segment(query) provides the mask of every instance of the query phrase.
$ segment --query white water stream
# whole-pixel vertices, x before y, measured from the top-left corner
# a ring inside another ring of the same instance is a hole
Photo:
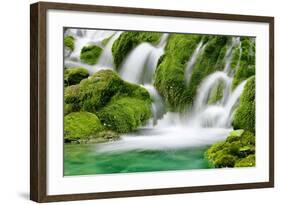
[[[231,84],[233,75],[230,71],[230,66],[233,50],[240,42],[239,38],[233,37],[231,43],[227,49],[224,60],[224,67],[223,71],[218,71],[211,74],[204,79],[197,90],[197,94],[194,105],[187,113],[176,113],[166,112],[164,101],[153,85],[154,74],[157,64],[159,58],[163,55],[168,36],[168,34],[163,34],[161,40],[158,45],[153,45],[149,43],[143,43],[139,45],[131,51],[121,65],[119,71],[120,76],[127,81],[138,84],[147,89],[150,94],[153,101],[152,106],[152,111],[153,115],[148,124],[141,128],[136,132],[123,135],[119,141],[105,143],[97,145],[100,151],[124,151],[137,149],[144,150],[174,149],[210,145],[220,140],[224,140],[232,129],[231,124],[231,119],[233,111],[236,107],[246,82],[242,82],[234,91],[231,91]],[[114,69],[111,48],[114,40],[118,38],[121,32],[113,32],[107,31],[102,33],[89,32],[88,30],[73,34],[78,40],[75,44],[75,50],[65,59],[65,66],[69,67],[74,66],[82,66],[89,70],[91,74],[96,72],[101,69]],[[114,35],[105,47],[101,56],[97,64],[93,66],[82,64],[77,57],[82,45],[94,43],[100,46],[99,42],[112,35]],[[185,74],[185,79],[188,82],[194,66],[199,55],[203,52],[206,45],[201,41],[197,46],[186,65]],[[218,81],[224,82],[223,98],[215,104],[207,104],[211,90]]]

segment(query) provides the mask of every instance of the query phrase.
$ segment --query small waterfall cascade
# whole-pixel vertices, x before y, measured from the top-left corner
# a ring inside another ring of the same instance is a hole
[[[156,89],[153,85],[153,78],[155,70],[157,66],[157,63],[160,57],[164,54],[164,50],[168,36],[168,34],[163,34],[158,45],[154,46],[149,43],[142,43],[133,50],[128,56],[122,64],[119,72],[122,78],[123,79],[130,82],[140,84],[144,86],[149,92],[153,102],[152,101],[153,124],[156,124],[157,120],[161,118],[165,112],[165,108],[163,100]]]
[[[122,135],[120,141],[109,142],[98,145],[100,151],[126,151],[134,149],[146,150],[149,149],[170,149],[209,145],[214,143],[220,140],[224,140],[232,129],[231,124],[232,114],[238,104],[240,96],[243,91],[246,81],[242,82],[233,90],[231,88],[233,77],[233,72],[231,68],[231,62],[234,49],[241,45],[239,37],[232,37],[232,41],[228,46],[224,58],[224,66],[222,70],[214,72],[205,77],[197,88],[197,93],[194,100],[193,106],[185,113],[167,112],[165,104],[162,98],[153,85],[154,75],[158,60],[164,53],[167,40],[169,34],[163,34],[158,44],[154,45],[146,42],[140,44],[129,53],[122,63],[118,71],[122,79],[143,86],[150,94],[152,101],[152,117],[149,123],[140,128],[137,132]],[[105,32],[74,29],[69,29],[65,34],[72,34],[75,38],[75,49],[65,59],[65,67],[72,67],[81,66],[87,69],[92,74],[101,69],[110,69],[115,70],[113,63],[112,50],[112,45],[122,32],[110,31],[103,31]],[[111,36],[111,38],[105,46],[103,46],[103,51],[96,65],[87,65],[80,62],[79,57],[82,46],[94,44],[101,45],[101,41]],[[204,50],[206,46],[201,40],[198,44],[186,65],[184,73],[185,79],[188,85],[193,68],[198,58]],[[215,102],[210,104],[209,100],[212,90],[218,82],[223,82],[222,98]],[[242,51],[240,47],[240,56],[236,66],[239,66]]]
[[[114,40],[116,40],[122,32],[111,31],[97,30],[72,29],[68,29],[65,34],[65,36],[70,35],[74,37],[75,39],[74,49],[71,53],[65,51],[66,54],[64,63],[65,67],[83,67],[89,70],[90,73],[92,74],[98,71],[99,70],[106,68],[108,69],[112,69],[113,65],[113,59],[111,51],[112,43],[113,45]],[[82,48],[87,45],[95,45],[99,46],[103,48],[103,51],[101,55],[97,64],[95,65],[89,65],[84,63],[80,61],[80,55]],[[107,38],[110,38],[111,36],[111,38],[108,43],[104,46],[102,45],[102,41]]]
[[[190,56],[190,60],[187,63],[185,70],[185,79],[187,83],[189,82],[190,78],[190,77],[192,73],[193,68],[197,59],[204,50],[206,46],[206,45],[207,44],[203,45],[203,41],[201,40],[199,44],[198,44],[191,57]]]

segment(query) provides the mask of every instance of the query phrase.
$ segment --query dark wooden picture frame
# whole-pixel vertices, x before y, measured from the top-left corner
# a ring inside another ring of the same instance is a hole
[[[274,187],[274,17],[239,15],[195,12],[164,10],[117,7],[88,5],[40,2],[30,5],[30,100],[30,199],[37,202],[44,202],[108,198],[170,194],[217,191],[259,188]],[[70,11],[98,12],[111,13],[133,14],[138,15],[158,16],[206,19],[224,20],[250,22],[259,22],[269,24],[269,118],[269,181],[265,182],[234,184],[170,188],[154,189],[122,191],[95,193],[85,193],[81,194],[77,193],[68,195],[47,195],[47,142],[47,128],[46,124],[47,108],[47,82],[46,77],[47,73],[46,60],[46,45],[47,37],[46,12],[51,9]]]

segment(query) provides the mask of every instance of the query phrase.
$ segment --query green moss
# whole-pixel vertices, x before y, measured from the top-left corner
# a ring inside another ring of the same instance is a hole
[[[81,61],[84,63],[92,65],[97,63],[98,60],[101,54],[103,49],[98,46],[94,45],[90,45],[88,46],[84,46],[81,51],[80,56]]]
[[[243,81],[247,79],[253,75],[255,75],[255,42],[248,37],[245,37],[241,39],[241,52],[240,62],[238,67],[235,73],[232,84],[232,89],[234,89]]]
[[[214,162],[214,166],[217,168],[230,167],[234,167],[236,159],[233,155],[223,154],[221,156],[220,154]]]
[[[208,104],[214,104],[221,100],[223,96],[225,86],[225,82],[221,80],[216,83],[215,84],[211,90],[210,93],[208,101]]]
[[[80,110],[80,104],[79,106],[80,101],[79,94],[79,85],[73,85],[65,88],[64,93],[64,115],[66,115],[72,112],[76,112]]]
[[[147,42],[155,44],[157,44],[160,40],[162,34],[161,33],[153,32],[141,32],[127,31],[129,32],[124,32],[120,35],[118,39],[115,40],[112,47],[112,52],[114,60],[114,63],[117,69],[118,69],[122,62],[131,50],[141,43],[143,42]]]
[[[64,139],[66,142],[84,139],[87,139],[93,136],[97,133],[104,130],[104,128],[101,123],[97,116],[95,114],[86,112],[74,112],[69,114],[64,117]]]
[[[236,166],[242,161],[247,161],[248,156],[255,155],[255,136],[250,132],[242,130],[236,130],[230,133],[230,134],[225,141],[222,141],[217,143],[213,145],[206,151],[205,155],[207,159],[208,159],[212,166],[219,168],[222,167],[232,167]]]
[[[225,52],[228,42],[230,42],[230,38],[225,36],[208,36],[196,35],[176,34],[172,34],[169,38],[165,51],[165,55],[160,59],[161,61],[157,67],[156,74],[155,85],[160,93],[165,99],[171,110],[181,110],[192,104],[198,87],[204,78],[214,71],[223,69]],[[204,50],[197,59],[192,72],[189,82],[186,82],[184,75],[186,64],[200,41],[201,39],[206,45]]]
[[[75,38],[73,36],[69,35],[65,37],[64,38],[64,46],[68,48],[72,51],[74,50],[74,44]]]
[[[253,75],[247,82],[244,88],[243,92],[241,96],[240,103],[237,109],[235,110],[233,119],[232,124],[235,130],[236,129],[243,129],[255,133],[255,78]]]
[[[165,98],[167,105],[173,110],[185,108],[186,102],[191,101],[191,96],[188,95],[186,88],[185,76],[184,75],[186,64],[200,41],[202,37],[201,35],[172,34],[168,37],[168,41],[165,49],[165,53],[159,60],[155,75],[155,85],[157,89],[160,93]]]
[[[134,98],[124,97],[113,101],[99,112],[98,115],[101,121],[104,125],[106,127],[109,129],[122,133],[129,132],[134,130],[144,122],[149,119],[151,115],[150,104],[148,102]]]
[[[122,80],[117,73],[111,70],[101,70],[90,77],[81,81],[80,84],[67,87],[66,86],[64,99],[66,107],[65,113],[68,113],[72,111],[85,111],[97,114],[102,122],[108,129],[120,132],[125,132],[134,130],[148,119],[151,117],[151,100],[148,91],[139,85],[129,83]]]
[[[187,103],[191,104],[197,92],[198,87],[204,78],[208,76],[210,74],[218,70],[222,70],[224,67],[224,58],[228,44],[230,43],[230,37],[224,36],[214,36],[209,39],[206,47],[204,51],[199,57],[194,67],[189,84],[188,89],[188,93],[190,97],[190,101]]]
[[[80,67],[76,67],[74,68],[68,68],[64,70],[64,84],[68,86],[71,85],[77,84],[83,79],[88,77],[89,75],[89,73],[87,69]]]
[[[231,62],[230,66],[232,70],[235,70],[239,64],[240,58],[241,53],[242,51],[239,45],[235,47],[232,54]]]
[[[240,160],[235,163],[235,167],[254,167],[255,165],[255,156],[256,155],[252,154],[248,156],[247,157]]]

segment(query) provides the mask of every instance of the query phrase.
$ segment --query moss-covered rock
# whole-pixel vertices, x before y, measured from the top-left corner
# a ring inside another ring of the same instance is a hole
[[[160,40],[162,34],[161,33],[153,32],[143,32],[135,31],[137,32],[131,31],[127,31],[129,32],[123,32],[119,37],[119,38],[114,41],[112,48],[112,52],[116,69],[118,69],[122,62],[131,50],[141,43],[143,42],[147,42],[155,44],[157,44]]]
[[[98,114],[99,118],[108,129],[114,130],[118,132],[123,133],[129,132],[135,130],[144,122],[150,118],[151,114],[150,108],[150,104],[146,101],[141,100],[133,98],[126,97],[115,100],[111,102],[111,103],[102,109],[101,110]]]
[[[64,83],[66,86],[73,85],[80,83],[81,80],[87,78],[89,75],[89,73],[87,69],[80,67],[75,67],[73,68],[68,68],[64,70]]]
[[[234,89],[243,81],[247,79],[253,75],[255,75],[255,41],[252,40],[248,37],[245,37],[241,38],[241,55],[239,65],[236,70],[235,73],[232,83],[232,89]],[[233,65],[234,63],[234,58],[233,60]],[[236,64],[238,63],[237,61]]]
[[[65,142],[75,141],[79,140],[88,139],[92,137],[99,132],[103,131],[104,129],[99,119],[95,114],[87,112],[74,112],[69,114],[64,117],[64,138]]]
[[[243,129],[255,133],[255,76],[252,76],[247,82],[244,88],[243,92],[241,96],[240,103],[238,107],[234,112],[234,115],[232,123],[234,129]]]
[[[211,89],[208,100],[208,104],[214,104],[221,100],[223,97],[225,85],[225,82],[221,80],[217,82],[216,82],[212,89]]]
[[[90,45],[88,46],[84,46],[81,51],[80,56],[80,60],[84,63],[92,65],[97,63],[98,60],[101,54],[103,49],[100,47],[96,45]]]
[[[212,166],[219,168],[224,167],[235,167],[250,166],[254,166],[254,163],[247,163],[251,157],[255,155],[255,136],[250,132],[242,130],[236,130],[231,132],[225,141],[219,142],[213,145],[206,151],[205,155],[207,159],[208,159]]]
[[[159,59],[158,64],[155,75],[155,85],[160,94],[164,97],[168,106],[173,110],[178,109],[185,107],[187,101],[191,101],[190,97],[187,92],[185,78],[184,74],[187,61],[188,61],[197,45],[203,36],[197,35],[175,34],[171,34],[168,39],[168,41],[165,50],[165,54]]]
[[[69,35],[67,36],[65,36],[64,39],[64,46],[71,50],[72,52],[74,49],[74,47],[75,43],[74,45],[75,39],[73,36]]]
[[[68,113],[72,111],[84,111],[97,114],[101,121],[108,129],[120,132],[125,132],[134,130],[151,117],[151,100],[148,91],[144,88],[135,84],[132,84],[122,80],[117,73],[111,70],[101,70],[90,77],[81,81],[80,84],[66,87],[65,92],[64,100],[68,110],[64,111]]]
[[[160,93],[165,99],[167,103],[172,110],[177,109],[183,109],[192,104],[197,91],[197,88],[204,78],[214,71],[223,69],[224,59],[227,44],[230,38],[225,36],[206,36],[196,35],[176,34],[172,34],[169,38],[165,51],[165,55],[161,58],[156,71],[155,81],[155,85]],[[198,44],[202,39],[206,45],[204,50],[197,59],[192,72],[189,82],[186,82],[184,75],[186,64],[193,53]]]
[[[76,112],[80,110],[80,104],[79,89],[79,85],[71,85],[73,86],[69,86],[64,89],[64,115],[66,115],[72,112]]]
[[[256,155],[252,154],[248,156],[247,157],[240,160],[235,163],[235,167],[254,167],[255,165],[255,156]]]

